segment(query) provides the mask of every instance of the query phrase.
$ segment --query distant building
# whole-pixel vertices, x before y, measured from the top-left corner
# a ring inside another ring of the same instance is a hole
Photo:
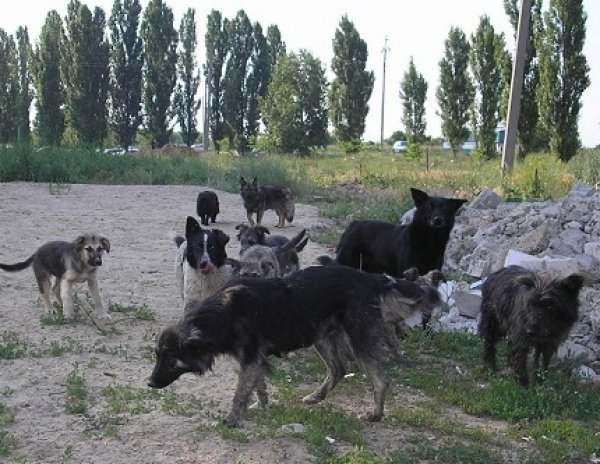
[[[504,120],[497,125],[496,131],[496,149],[498,153],[502,153],[505,136],[506,129]],[[473,134],[471,133],[468,139],[462,144],[461,148],[463,153],[470,154],[477,146],[477,142]],[[442,145],[444,150],[449,151],[451,148],[449,142],[445,139]]]

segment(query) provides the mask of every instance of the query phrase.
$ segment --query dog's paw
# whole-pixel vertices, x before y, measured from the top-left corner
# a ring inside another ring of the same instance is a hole
[[[359,417],[364,420],[370,422],[380,422],[382,419],[383,415],[372,412],[368,412],[360,416]]]
[[[238,426],[239,418],[237,415],[233,415],[231,413],[227,415],[223,421],[224,425],[230,428],[235,428]]]

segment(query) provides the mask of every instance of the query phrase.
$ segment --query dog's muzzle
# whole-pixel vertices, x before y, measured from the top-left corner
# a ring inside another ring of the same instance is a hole
[[[212,262],[210,261],[201,261],[199,265],[200,269],[203,274],[207,274],[211,272],[213,270],[214,266]]]

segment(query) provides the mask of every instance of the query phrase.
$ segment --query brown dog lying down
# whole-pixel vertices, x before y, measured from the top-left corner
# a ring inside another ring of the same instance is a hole
[[[331,265],[310,267],[281,278],[260,279],[244,278],[234,279],[203,302],[192,302],[182,322],[162,330],[156,349],[156,363],[148,384],[151,388],[165,388],[186,372],[202,375],[212,367],[217,356],[230,355],[240,363],[240,371],[232,408],[225,420],[226,425],[235,427],[244,416],[253,392],[257,392],[260,405],[264,407],[268,401],[265,377],[269,370],[269,356],[282,354],[313,345],[327,366],[327,375],[321,386],[303,400],[307,403],[319,403],[344,378],[349,352],[369,380],[374,392],[373,409],[366,414],[366,420],[377,421],[383,417],[385,394],[388,384],[384,370],[385,360],[390,355],[398,357],[396,340],[390,325],[411,316],[433,302],[439,302],[440,298],[436,288],[401,279],[393,279],[379,274],[365,273],[345,266]]]

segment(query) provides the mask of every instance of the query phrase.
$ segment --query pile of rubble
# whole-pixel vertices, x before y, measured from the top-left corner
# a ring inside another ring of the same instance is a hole
[[[581,374],[599,379],[594,370],[600,372],[600,193],[592,186],[578,183],[565,197],[557,201],[505,202],[493,191],[487,190],[464,206],[456,221],[446,252],[444,270],[447,275],[462,277],[448,283],[443,289],[448,303],[448,312],[441,315],[439,322],[442,330],[459,330],[476,331],[481,296],[478,287],[486,276],[506,265],[517,264],[533,270],[548,272],[558,277],[563,277],[574,272],[582,272],[586,277],[586,284],[580,294],[580,322],[574,327],[568,340],[559,351],[559,356],[579,358],[582,364]],[[475,280],[474,285],[466,283]]]

